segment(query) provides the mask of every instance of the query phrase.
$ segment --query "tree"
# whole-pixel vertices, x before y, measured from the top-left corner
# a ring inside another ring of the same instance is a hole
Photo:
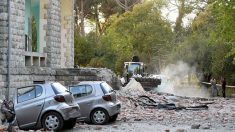
[[[141,0],[115,0],[118,6],[122,8],[126,11],[130,10],[133,6],[141,2]]]
[[[87,66],[87,65],[93,57],[94,56],[94,52],[95,52],[93,47],[95,47],[94,39],[95,39],[93,34],[90,34],[86,36],[82,36],[77,32],[75,30],[74,39],[75,37],[74,46],[75,50],[74,51],[74,56],[75,54],[74,61],[75,65],[82,66]]]
[[[177,16],[175,21],[174,24],[175,39],[175,43],[177,43],[183,40],[184,40],[185,35],[189,33],[187,33],[187,28],[183,27],[183,20],[187,15],[192,14],[196,14],[204,9],[205,6],[207,2],[207,0],[169,0],[165,7],[168,9],[168,14],[173,12],[177,12],[178,16]]]
[[[103,43],[109,43],[117,56],[116,69],[117,72],[120,73],[122,72],[123,62],[126,61],[130,61],[133,55],[138,55],[142,61],[148,64],[152,61],[154,55],[155,56],[162,59],[159,60],[164,60],[163,57],[168,54],[169,49],[172,36],[172,32],[170,28],[170,24],[162,18],[159,9],[154,2],[144,2],[143,4],[137,5],[133,8],[133,10],[125,13],[119,17],[115,16],[112,18],[113,22],[107,30],[105,37],[109,38],[109,41]],[[148,70],[154,69],[155,65],[150,65]],[[157,52],[159,54],[154,54]],[[157,62],[160,63],[162,62]]]
[[[234,57],[231,53],[230,55],[233,44],[234,37],[231,37],[234,33],[234,24],[232,23],[233,17],[231,17],[232,11],[231,13],[231,9],[228,13],[228,8],[220,7],[222,3],[218,3],[216,0],[208,2],[203,11],[202,9],[195,18],[190,26],[191,30],[187,36],[183,40],[183,41],[178,44],[172,55],[174,59],[180,58],[186,62],[197,67],[198,70],[203,72],[205,78],[207,82],[211,75],[219,79],[221,75],[222,76],[226,76],[231,83],[231,76],[233,76],[231,71],[235,71],[234,65],[232,63],[232,58]]]

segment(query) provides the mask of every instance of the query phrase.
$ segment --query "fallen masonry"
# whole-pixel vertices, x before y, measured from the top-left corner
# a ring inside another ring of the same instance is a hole
[[[209,98],[185,97],[175,96],[171,94],[145,92],[139,83],[133,79],[124,87],[117,91],[118,98],[122,103],[122,107],[120,115],[118,120],[126,122],[131,121],[154,121],[162,125],[173,126],[182,125],[186,125],[191,126],[196,124],[201,129],[205,129],[218,128],[222,127],[232,129],[230,128],[235,128],[234,124],[235,120],[234,118],[235,116],[235,106],[233,105],[235,102],[234,98],[229,99],[217,98]],[[192,128],[198,128],[193,126]]]
[[[137,104],[144,106],[146,109],[146,107],[151,108],[163,109],[172,110],[180,110],[184,109],[189,110],[195,110],[208,109],[208,106],[204,104],[203,105],[199,104],[195,106],[196,105],[184,107],[185,106],[178,106],[178,107],[173,103],[167,103],[161,104],[163,103],[158,103],[152,99],[148,96],[144,95],[140,96],[139,96],[136,101],[137,102],[139,103]],[[134,100],[133,98],[132,100]]]

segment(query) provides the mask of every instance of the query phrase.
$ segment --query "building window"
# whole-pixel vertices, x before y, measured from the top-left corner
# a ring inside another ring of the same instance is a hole
[[[39,47],[40,41],[39,37],[40,33],[39,34],[40,17],[40,0],[25,0],[25,51],[35,52],[39,52]]]

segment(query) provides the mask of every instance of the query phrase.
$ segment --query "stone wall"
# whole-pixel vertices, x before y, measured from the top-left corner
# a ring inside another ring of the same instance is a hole
[[[25,66],[24,65],[24,47],[25,49],[24,40],[24,10],[25,8],[24,1],[20,0],[16,1],[10,0],[11,4],[11,12],[10,16],[11,24],[11,45],[12,43],[11,52],[12,52],[11,56],[11,60],[10,65],[12,68]],[[7,57],[8,37],[8,9],[7,0],[1,0],[0,3],[0,43],[1,41],[0,48],[0,67],[5,68],[7,67]]]
[[[7,19],[8,21],[7,6],[7,2],[6,0],[4,1],[0,1],[0,43],[1,41],[0,48],[0,66],[3,67],[7,67],[7,48],[8,43],[7,39],[8,33],[7,23],[8,25]]]
[[[24,42],[24,16],[25,4],[23,0],[10,0],[11,8],[10,20],[11,24],[11,30],[10,28],[11,34],[11,57],[10,64],[11,72],[18,68],[23,67],[25,63],[24,58],[24,51],[25,47]],[[8,36],[8,4],[7,0],[1,0],[0,3],[0,43],[1,41],[0,48],[0,96],[4,95],[6,91],[6,85],[7,77],[6,79],[7,69],[7,60]]]
[[[55,80],[61,83],[66,86],[73,85],[73,84],[77,84],[81,81],[105,81],[109,84],[115,89],[119,89],[119,83],[118,79],[114,73],[109,69],[103,68],[72,68],[70,69],[62,69],[56,70]]]
[[[55,81],[55,77],[56,71],[54,69],[50,68],[30,67],[32,68],[24,68],[16,69],[12,71],[10,80],[11,82],[10,92],[10,96],[11,98],[14,94],[16,90],[15,90],[16,88],[31,85],[35,83],[33,82],[46,82]]]
[[[0,1],[0,96],[2,97],[5,92],[6,89],[2,87],[5,87],[6,83],[6,77],[5,75],[1,75],[1,74],[7,66],[7,47],[8,43],[7,39],[8,31],[7,25],[8,21],[7,23],[8,18],[7,9],[7,0],[3,0],[5,1]]]
[[[11,61],[10,65],[12,69],[17,68],[24,67],[25,63],[24,55],[25,49],[25,42],[24,27],[25,5],[25,1],[23,0],[11,0],[11,15],[10,19],[11,23],[11,41],[12,45],[11,50]]]
[[[64,68],[72,68],[74,65],[74,15],[73,11],[74,7],[74,0],[61,0],[61,67]]]
[[[60,0],[49,0],[48,7],[47,16],[48,14],[47,22],[47,26],[46,37],[47,35],[46,44],[47,62],[47,66],[49,67],[56,68],[60,68],[61,52],[61,38],[60,40],[61,32],[61,23],[60,21],[61,15]]]

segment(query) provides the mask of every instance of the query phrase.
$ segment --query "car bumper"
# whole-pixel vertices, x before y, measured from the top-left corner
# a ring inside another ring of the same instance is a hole
[[[79,106],[77,105],[71,106],[67,105],[69,106],[58,108],[61,110],[59,110],[65,121],[66,120],[67,120],[79,117],[81,115]]]
[[[109,116],[112,116],[120,113],[121,107],[121,102],[119,101],[114,102],[116,103],[110,102],[108,103],[106,108],[107,112],[108,110]]]

